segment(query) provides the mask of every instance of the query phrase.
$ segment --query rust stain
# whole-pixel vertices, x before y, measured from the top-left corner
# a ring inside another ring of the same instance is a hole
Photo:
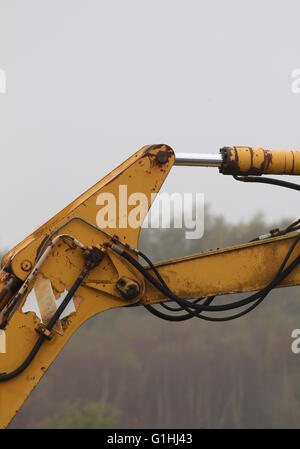
[[[261,168],[262,168],[262,174],[267,171],[272,162],[272,152],[268,150],[263,150],[264,152],[264,161]]]
[[[73,297],[74,307],[75,305],[75,307],[76,312],[83,299],[81,296],[77,295]]]
[[[250,166],[251,168],[255,168],[253,167],[254,163],[253,153],[253,149],[252,147],[248,147],[250,154],[250,161],[251,159]]]
[[[263,150],[263,160],[259,168],[255,167],[255,156],[257,159],[258,154],[255,148],[249,147],[223,147],[220,151],[223,156],[223,163],[220,169],[220,173],[227,175],[255,175],[259,176],[267,172],[272,163],[272,152],[268,150]],[[248,170],[241,170],[239,156],[239,154],[242,159],[243,153],[245,150],[250,152],[250,166]]]
[[[219,170],[222,174],[237,174],[236,171],[236,167],[238,166],[238,162],[237,158],[236,149],[231,147],[224,147],[220,149],[220,153],[222,154],[223,158],[223,163]]]
[[[157,144],[155,145],[150,145],[146,146],[145,150],[143,152],[142,157],[149,156],[149,155],[151,156],[155,156],[150,152],[157,149],[161,149],[164,145],[165,144]]]
[[[174,153],[171,147],[165,144],[158,144],[154,145],[151,145],[146,147],[143,153],[142,157],[150,157],[151,162],[156,163],[160,165],[162,165],[168,162],[170,157],[174,154]],[[158,153],[154,152],[155,153],[152,152],[159,149],[160,150]]]

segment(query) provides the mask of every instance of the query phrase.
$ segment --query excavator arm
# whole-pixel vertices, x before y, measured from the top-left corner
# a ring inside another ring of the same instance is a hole
[[[300,175],[300,151],[280,151],[243,147],[224,148],[216,155],[175,154],[167,145],[145,146],[5,255],[0,273],[0,427],[5,428],[76,330],[92,316],[110,309],[135,305],[144,306],[153,314],[172,321],[180,321],[194,317],[216,321],[230,318],[226,313],[231,310],[237,311],[232,318],[239,316],[260,303],[272,288],[296,285],[300,284],[300,252],[297,244],[300,239],[299,226],[295,223],[283,231],[276,231],[244,244],[159,263],[154,265],[137,247],[141,225],[164,181],[173,165],[193,165],[219,168],[220,173],[233,176],[240,181],[273,183],[271,179],[260,176],[264,174]],[[215,296],[242,292],[254,292],[247,298],[230,303],[213,303]],[[282,181],[282,186],[298,189],[296,185]],[[108,208],[111,201],[116,207],[111,215]],[[218,312],[225,312],[225,317],[215,317]],[[163,307],[163,311],[157,310],[157,303]],[[144,258],[146,265],[140,264],[140,258]],[[133,220],[128,226],[128,217]]]

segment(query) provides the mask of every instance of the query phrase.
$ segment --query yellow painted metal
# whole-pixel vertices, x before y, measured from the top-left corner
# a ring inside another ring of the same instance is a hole
[[[177,295],[188,299],[207,296],[256,291],[264,287],[273,279],[287,252],[298,233],[292,233],[287,235],[230,247],[167,261],[155,265],[171,289]],[[145,294],[143,299],[145,303],[157,303],[164,299],[163,295],[147,281]],[[298,265],[278,287],[300,285],[300,268]],[[300,254],[300,245],[298,243],[288,263]]]
[[[22,270],[22,262],[26,260],[34,264],[38,249],[47,235],[74,217],[79,217],[95,225],[98,211],[97,198],[100,193],[112,193],[118,200],[119,196],[119,186],[127,186],[128,196],[139,191],[146,195],[149,209],[154,198],[153,194],[158,192],[174,162],[174,153],[170,147],[162,145],[144,147],[107,176],[18,245],[5,256],[3,264],[11,262],[11,267],[15,275],[22,280],[26,279],[28,272]],[[113,258],[106,257],[98,268],[92,270],[85,283],[78,289],[77,294],[81,299],[78,310],[67,318],[63,335],[57,335],[50,341],[45,342],[29,367],[14,379],[0,383],[0,427],[6,427],[37,383],[72,335],[81,324],[96,314],[112,308],[121,307],[136,302],[139,298],[130,301],[122,299],[114,284],[122,269]],[[33,312],[23,313],[22,307],[27,297],[25,297],[10,321],[6,329],[6,353],[0,353],[0,372],[11,372],[21,364],[33,348],[38,336],[35,330],[39,320]],[[84,262],[81,250],[73,248],[67,241],[57,244],[39,272],[46,278],[50,279],[54,292],[60,294],[69,290],[82,269]],[[78,220],[73,220],[58,233],[70,234],[87,246],[99,245],[108,241],[108,236]],[[140,227],[134,229],[130,227],[120,228],[119,223],[120,212],[117,211],[117,228],[106,228],[106,232],[117,235],[121,242],[137,247]],[[110,290],[113,286],[114,294],[101,290],[101,283]],[[133,269],[125,266],[122,271],[126,274]],[[133,209],[135,205],[128,205],[128,212]],[[97,288],[92,288],[95,279]],[[0,280],[0,288],[5,284]],[[134,274],[133,278],[138,278],[138,274]],[[92,286],[87,286],[90,281]]]
[[[69,234],[86,246],[102,245],[112,240],[111,236],[77,219],[69,220],[75,217],[80,217],[93,225],[97,225],[96,217],[99,210],[97,200],[99,193],[111,193],[119,200],[120,186],[127,186],[128,196],[140,191],[146,195],[149,208],[154,198],[152,194],[157,193],[174,163],[174,152],[163,144],[143,148],[18,245],[6,255],[0,278],[0,292],[6,284],[5,270],[9,264],[12,271],[20,280],[25,280],[29,273],[23,269],[34,265],[37,253],[45,238],[59,228],[58,234]],[[0,427],[6,427],[15,414],[64,346],[81,324],[96,314],[112,308],[127,306],[141,300],[141,303],[155,303],[165,299],[126,262],[108,248],[106,257],[97,268],[93,269],[75,295],[79,298],[77,310],[63,321],[63,335],[56,333],[52,341],[46,341],[28,368],[15,378],[5,382],[0,382]],[[177,294],[185,298],[256,290],[262,288],[271,280],[283,259],[296,234],[264,240],[166,262],[157,265],[172,290]],[[30,285],[28,291],[10,321],[6,329],[6,353],[0,353],[0,372],[10,372],[18,367],[30,352],[37,339],[36,326],[41,322],[34,312],[23,313],[21,308],[34,287]],[[82,251],[66,240],[61,240],[53,249],[39,271],[39,275],[49,279],[55,295],[60,296],[66,289],[68,292],[82,269],[84,262]],[[118,220],[123,212],[118,211],[117,216],[117,229],[112,226],[104,231],[117,236],[117,241],[137,247],[140,228],[122,227]],[[124,300],[115,286],[120,275],[138,282],[141,287],[140,295],[133,300]],[[300,284],[300,269],[296,268],[281,286]],[[298,246],[293,253],[293,257],[299,254]],[[128,210],[135,208],[131,203]],[[247,165],[243,165],[243,169],[247,170]]]
[[[241,147],[226,147],[220,150],[224,156],[224,162],[220,170],[223,174],[236,175],[260,175],[264,174],[295,175],[300,175],[300,151],[294,150],[265,150],[261,148]]]

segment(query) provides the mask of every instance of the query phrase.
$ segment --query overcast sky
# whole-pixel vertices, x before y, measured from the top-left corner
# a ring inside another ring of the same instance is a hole
[[[76,0],[0,0],[0,68],[6,72],[7,94],[0,94],[0,153],[1,207],[0,248],[15,244],[145,144],[168,143],[177,152],[218,152],[220,147],[234,145],[261,146],[267,148],[300,148],[300,94],[291,93],[292,71],[300,67],[300,1],[180,0]],[[264,211],[269,221],[285,217],[299,217],[297,192],[283,191],[277,187],[243,185],[219,174],[216,169],[174,167],[164,187],[165,191],[203,192],[213,211],[224,214],[231,221],[247,220],[259,211]]]

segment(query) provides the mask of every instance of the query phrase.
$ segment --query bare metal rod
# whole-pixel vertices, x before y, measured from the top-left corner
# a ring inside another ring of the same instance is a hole
[[[221,154],[214,154],[194,153],[175,153],[175,161],[174,165],[181,166],[196,166],[215,167],[219,167],[222,165],[223,159]]]

